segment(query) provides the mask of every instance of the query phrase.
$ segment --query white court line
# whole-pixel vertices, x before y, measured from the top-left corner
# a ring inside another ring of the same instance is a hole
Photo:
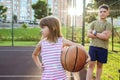
[[[0,77],[5,77],[3,78],[8,77],[42,77],[39,75],[0,75]],[[67,76],[67,78],[68,78],[73,76]]]
[[[34,51],[32,50],[0,50],[1,51],[6,51],[4,52],[13,51]]]
[[[42,77],[39,75],[0,75],[0,77]]]

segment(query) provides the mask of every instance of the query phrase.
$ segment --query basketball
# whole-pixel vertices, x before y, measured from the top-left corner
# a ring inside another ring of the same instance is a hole
[[[62,50],[61,57],[61,62],[64,69],[71,72],[77,72],[81,70],[82,68],[83,70],[83,68],[86,63],[86,61],[88,57],[86,51],[83,46],[71,46],[67,48],[63,48]]]

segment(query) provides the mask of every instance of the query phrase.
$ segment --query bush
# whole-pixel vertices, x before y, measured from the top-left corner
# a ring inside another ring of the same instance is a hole
[[[23,23],[25,24],[22,24],[22,28],[27,29],[28,25],[27,27],[27,24]]]

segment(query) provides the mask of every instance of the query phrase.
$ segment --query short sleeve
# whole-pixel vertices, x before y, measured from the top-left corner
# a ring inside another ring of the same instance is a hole
[[[89,28],[90,29],[94,30],[94,25],[95,21],[94,21],[90,23]]]
[[[112,31],[112,24],[108,23],[106,27],[107,32],[108,31]]]

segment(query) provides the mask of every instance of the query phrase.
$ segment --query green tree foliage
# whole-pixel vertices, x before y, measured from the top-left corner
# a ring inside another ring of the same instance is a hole
[[[95,20],[96,20],[97,14],[96,12],[93,12],[95,8],[95,5],[93,3],[89,3],[87,6],[86,11],[85,21],[89,23]]]
[[[6,15],[5,12],[7,11],[7,7],[5,7],[1,5],[0,8],[0,18],[6,19]]]
[[[91,22],[95,20],[96,20],[96,15],[94,14],[87,14],[85,18],[86,22],[90,23]]]
[[[47,3],[46,2],[42,0],[38,0],[37,3],[33,4],[32,3],[32,7],[34,11],[34,15],[35,19],[39,19],[44,17],[47,16]]]
[[[115,17],[120,16],[120,0],[94,0],[94,3],[90,3],[87,5],[86,12],[86,21],[89,22],[90,22],[96,19],[97,13],[95,10],[97,10],[100,5],[105,4],[109,5],[110,9],[110,16]]]
[[[13,19],[16,24],[17,22],[17,15],[13,15]]]
[[[48,8],[48,15],[52,15],[51,8]]]
[[[100,5],[105,4],[109,5],[110,9],[110,16],[111,16],[115,17],[120,16],[120,0],[94,0],[94,4],[97,9]]]

